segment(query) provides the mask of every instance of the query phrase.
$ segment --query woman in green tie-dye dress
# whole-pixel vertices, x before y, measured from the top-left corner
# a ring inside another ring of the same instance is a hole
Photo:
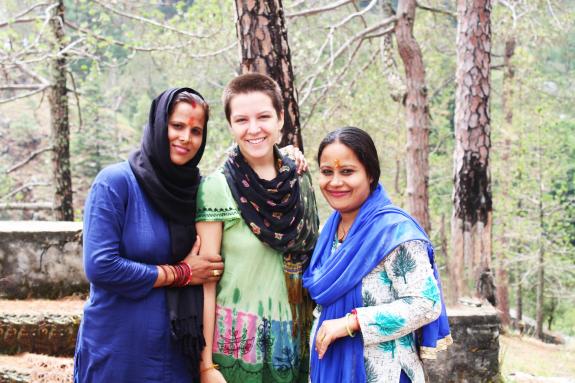
[[[308,173],[298,176],[294,161],[280,153],[275,146],[283,120],[283,105],[278,86],[269,77],[257,74],[238,76],[227,86],[224,96],[227,119],[237,144],[223,167],[202,181],[198,194],[197,226],[201,239],[201,251],[221,253],[226,268],[215,293],[210,285],[205,286],[205,312],[204,316],[206,344],[201,368],[202,382],[287,382],[308,381],[307,337],[311,326],[311,302],[301,287],[301,276],[311,254],[317,235],[318,222],[313,191]]]

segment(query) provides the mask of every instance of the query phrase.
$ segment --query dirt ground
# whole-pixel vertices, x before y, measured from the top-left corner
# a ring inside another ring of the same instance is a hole
[[[510,334],[500,336],[500,361],[503,374],[506,383],[575,383],[575,344],[558,345],[548,344],[532,338]]]

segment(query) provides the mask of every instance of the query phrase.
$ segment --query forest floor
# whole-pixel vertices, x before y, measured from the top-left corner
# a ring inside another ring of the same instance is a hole
[[[505,383],[575,383],[575,343],[572,341],[565,345],[557,345],[545,343],[530,337],[513,334],[500,335],[500,361]]]

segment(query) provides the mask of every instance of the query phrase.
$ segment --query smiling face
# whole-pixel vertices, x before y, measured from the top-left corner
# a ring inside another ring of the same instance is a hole
[[[170,158],[172,162],[177,165],[183,165],[190,161],[197,153],[202,144],[204,132],[205,120],[205,113],[202,107],[198,104],[193,105],[187,102],[178,102],[174,107],[168,122],[168,139],[170,147]]]
[[[339,211],[343,215],[349,215],[355,217],[360,208],[370,194],[370,184],[373,180],[368,175],[365,168],[351,149],[337,140],[324,148],[319,161],[320,170],[319,183],[322,194],[332,208]]]
[[[283,125],[283,113],[278,114],[274,108],[271,98],[263,92],[252,92],[235,95],[231,100],[230,105],[230,130],[242,153],[247,162],[251,165],[264,163],[271,160],[273,163],[273,147],[277,143],[281,129]]]

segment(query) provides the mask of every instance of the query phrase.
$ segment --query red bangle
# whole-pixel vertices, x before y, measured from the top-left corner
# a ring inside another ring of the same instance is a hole
[[[351,314],[354,316],[357,326],[357,331],[361,331],[361,328],[360,323],[358,317],[357,308],[356,310],[355,308],[351,310]]]

